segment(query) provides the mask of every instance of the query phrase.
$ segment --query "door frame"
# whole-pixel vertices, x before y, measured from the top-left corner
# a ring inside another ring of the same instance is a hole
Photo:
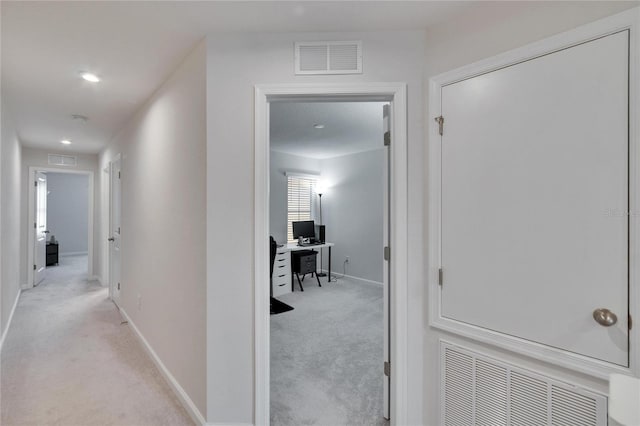
[[[255,222],[254,237],[254,367],[255,371],[254,386],[254,423],[268,425],[270,421],[270,322],[269,299],[269,103],[273,100],[292,100],[311,99],[354,101],[373,100],[391,102],[391,131],[392,141],[389,154],[391,158],[390,184],[390,236],[391,258],[389,263],[390,273],[390,317],[391,401],[390,408],[392,425],[407,424],[408,376],[408,367],[407,363],[409,334],[408,321],[408,228],[407,83],[389,83],[315,84],[279,84],[255,86],[254,218]],[[421,336],[410,336],[417,340]]]
[[[35,244],[34,240],[35,236],[34,228],[30,224],[34,223],[35,217],[35,189],[32,183],[35,179],[35,175],[37,171],[52,173],[58,173],[84,175],[88,175],[88,262],[87,277],[89,280],[100,279],[94,275],[93,267],[94,253],[94,249],[93,245],[94,239],[94,172],[89,170],[70,170],[51,167],[29,166],[28,179],[28,219],[27,226],[28,230],[27,237],[27,282],[23,289],[28,289],[33,288],[34,275],[33,271]]]
[[[108,192],[107,210],[106,213],[108,218],[107,231],[107,238],[111,238],[113,234],[113,217],[112,213],[113,199],[113,164],[116,160],[120,162],[120,171],[122,171],[122,154],[118,153],[109,161],[107,166]],[[107,262],[106,269],[108,277],[109,298],[120,310],[120,299],[114,298],[114,283],[112,270],[113,266],[112,245],[112,241],[107,241],[106,247],[107,249]],[[122,209],[122,186],[120,183],[120,209]],[[122,256],[120,253],[120,262],[122,262]],[[120,280],[122,275],[122,274],[120,269]],[[120,263],[120,268],[122,267],[122,263]],[[123,248],[120,245],[120,250]]]
[[[41,233],[38,229],[38,211],[41,207],[41,191],[42,177],[44,177],[45,187],[45,198],[48,198],[48,185],[46,185],[48,178],[46,173],[38,170],[34,172],[34,210],[34,237],[33,242],[34,246],[33,255],[33,279],[32,286],[35,286],[44,280],[46,276],[47,261],[47,257],[46,253],[47,249],[47,240],[49,231],[45,228]],[[45,239],[44,248],[43,265],[38,264],[40,253],[35,252],[40,250],[40,242],[43,237]],[[39,272],[44,269],[40,280],[36,282],[36,279],[40,278]],[[45,206],[48,206],[48,200],[44,199]],[[46,225],[47,222],[46,213],[44,220]],[[37,268],[41,265],[42,269]],[[47,207],[45,207],[46,212]]]
[[[639,24],[640,20],[640,7],[629,10],[575,29],[475,63],[430,78],[429,89],[428,150],[429,157],[427,198],[428,214],[428,269],[429,325],[438,329],[508,350],[575,371],[606,380],[611,373],[640,375],[640,359],[638,355],[640,334],[640,327],[634,326],[629,332],[629,364],[628,368],[490,330],[443,317],[441,313],[441,288],[438,283],[441,264],[441,162],[441,142],[438,125],[434,118],[441,115],[441,90],[443,86],[519,63],[624,30],[630,30],[629,43],[629,205],[630,214],[629,232],[632,236],[629,247],[629,313],[636,321],[640,320],[640,226],[632,220],[640,217],[640,197],[636,194],[640,188],[640,113],[638,101],[640,58],[638,51],[640,44]],[[446,133],[446,116],[444,130]]]

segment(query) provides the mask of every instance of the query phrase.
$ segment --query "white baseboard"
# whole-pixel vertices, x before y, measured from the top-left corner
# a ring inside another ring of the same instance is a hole
[[[359,282],[363,284],[372,285],[383,286],[382,282],[375,281],[362,278],[349,275],[336,274],[335,272],[331,272],[333,276],[340,275],[338,279],[343,276],[346,278]],[[328,273],[328,270],[324,269],[323,268],[322,272]]]
[[[77,256],[82,255],[88,255],[88,252],[86,251],[82,251],[84,252],[60,252],[59,255],[61,257]]]
[[[11,325],[14,314],[20,297],[22,290],[23,289],[19,289],[15,300],[8,318],[7,324],[5,328],[2,332],[2,335],[0,339],[0,352],[1,352],[9,329]]]
[[[102,280],[101,276],[95,275],[91,275],[93,276],[89,276],[88,279],[90,281],[98,281],[100,285],[104,287],[105,285]]]
[[[207,424],[205,419],[189,396],[165,366],[150,345],[124,310],[125,309],[120,308],[120,312],[136,335],[151,358],[180,401],[183,406],[197,425],[207,426]]]
[[[206,426],[254,426],[254,424],[252,423],[207,423]]]

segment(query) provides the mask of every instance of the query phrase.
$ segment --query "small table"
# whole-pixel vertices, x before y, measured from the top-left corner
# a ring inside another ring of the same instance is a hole
[[[328,248],[328,267],[327,282],[330,282],[331,278],[331,249],[334,245],[334,243],[327,242],[320,244],[316,245],[312,245],[300,246],[295,242],[293,243],[287,243],[283,248],[288,251],[312,250],[326,248]],[[322,268],[322,265],[319,267]],[[293,280],[293,273],[292,278]]]
[[[55,265],[59,263],[59,244],[57,243],[47,243],[46,246],[46,266],[50,266]]]

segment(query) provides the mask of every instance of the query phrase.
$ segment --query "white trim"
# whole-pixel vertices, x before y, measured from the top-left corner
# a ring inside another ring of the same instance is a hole
[[[5,328],[2,332],[2,336],[0,339],[0,353],[1,353],[3,346],[14,316],[18,303],[20,297],[23,289],[19,289],[14,302],[8,318],[7,324]]]
[[[27,183],[28,191],[27,195],[28,199],[28,220],[26,225],[28,228],[27,239],[27,285],[24,289],[33,288],[33,284],[34,276],[32,266],[34,263],[34,239],[35,237],[33,228],[35,203],[34,202],[34,185],[29,183],[34,181],[36,171],[70,174],[79,174],[88,175],[88,233],[88,262],[87,277],[93,276],[94,254],[94,249],[93,245],[94,239],[94,207],[95,203],[94,184],[94,172],[90,170],[71,170],[52,167],[29,166],[29,178]]]
[[[408,416],[408,280],[408,238],[407,109],[407,83],[349,83],[345,84],[303,84],[257,85],[255,89],[255,133],[254,218],[255,222],[254,237],[254,275],[255,312],[254,323],[255,369],[254,420],[257,425],[269,425],[270,383],[269,362],[270,332],[268,271],[269,247],[269,102],[273,100],[321,98],[329,97],[344,100],[379,99],[383,101],[392,101],[392,142],[390,151],[391,159],[391,207],[390,228],[391,249],[390,273],[392,285],[391,292],[391,356],[394,373],[391,378],[391,425],[406,425]],[[419,334],[411,339],[420,339]]]
[[[68,257],[73,256],[88,255],[88,251],[84,251],[80,252],[71,252],[59,253],[59,257]]]
[[[101,276],[97,275],[93,275],[89,277],[88,276],[88,281],[97,281],[101,286],[105,287],[105,285]]]
[[[207,423],[206,426],[254,426],[254,424],[252,423]]]
[[[166,367],[131,319],[127,314],[124,309],[120,308],[119,310],[122,315],[134,332],[135,336],[139,339],[142,345],[160,372],[180,401],[183,406],[197,425],[207,425],[206,421],[194,403],[185,391]]]
[[[286,177],[296,177],[312,179],[319,179],[322,175],[318,172],[301,172],[289,171],[285,171],[285,173],[284,173]]]
[[[253,426],[253,423],[207,423],[206,426]]]
[[[611,373],[640,375],[640,359],[638,355],[640,334],[640,327],[634,327],[630,332],[630,369],[533,342],[441,317],[441,289],[438,283],[438,270],[441,265],[440,249],[441,245],[440,224],[441,189],[440,162],[440,134],[433,118],[439,116],[441,111],[441,88],[446,85],[556,51],[587,41],[624,30],[630,30],[629,123],[631,201],[629,211],[638,211],[640,200],[633,189],[640,186],[640,161],[637,157],[640,146],[640,115],[638,107],[638,93],[640,32],[637,27],[640,20],[640,7],[629,10],[541,41],[444,73],[429,80],[429,136],[428,150],[429,164],[427,205],[428,209],[428,267],[427,272],[429,307],[429,326],[474,340],[483,342],[562,367],[606,380]],[[638,252],[640,254],[640,228],[631,221],[630,231],[633,243],[630,249],[630,313],[635,319],[640,317],[640,293]]]

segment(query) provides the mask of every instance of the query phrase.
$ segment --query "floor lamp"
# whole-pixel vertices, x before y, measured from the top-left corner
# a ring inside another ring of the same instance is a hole
[[[318,192],[319,200],[319,207],[320,225],[323,226],[322,213],[322,192]],[[321,259],[320,266],[320,270],[322,270],[323,260],[323,252],[322,248],[320,249]],[[325,277],[327,274],[323,272],[316,273],[316,275],[320,277]]]

